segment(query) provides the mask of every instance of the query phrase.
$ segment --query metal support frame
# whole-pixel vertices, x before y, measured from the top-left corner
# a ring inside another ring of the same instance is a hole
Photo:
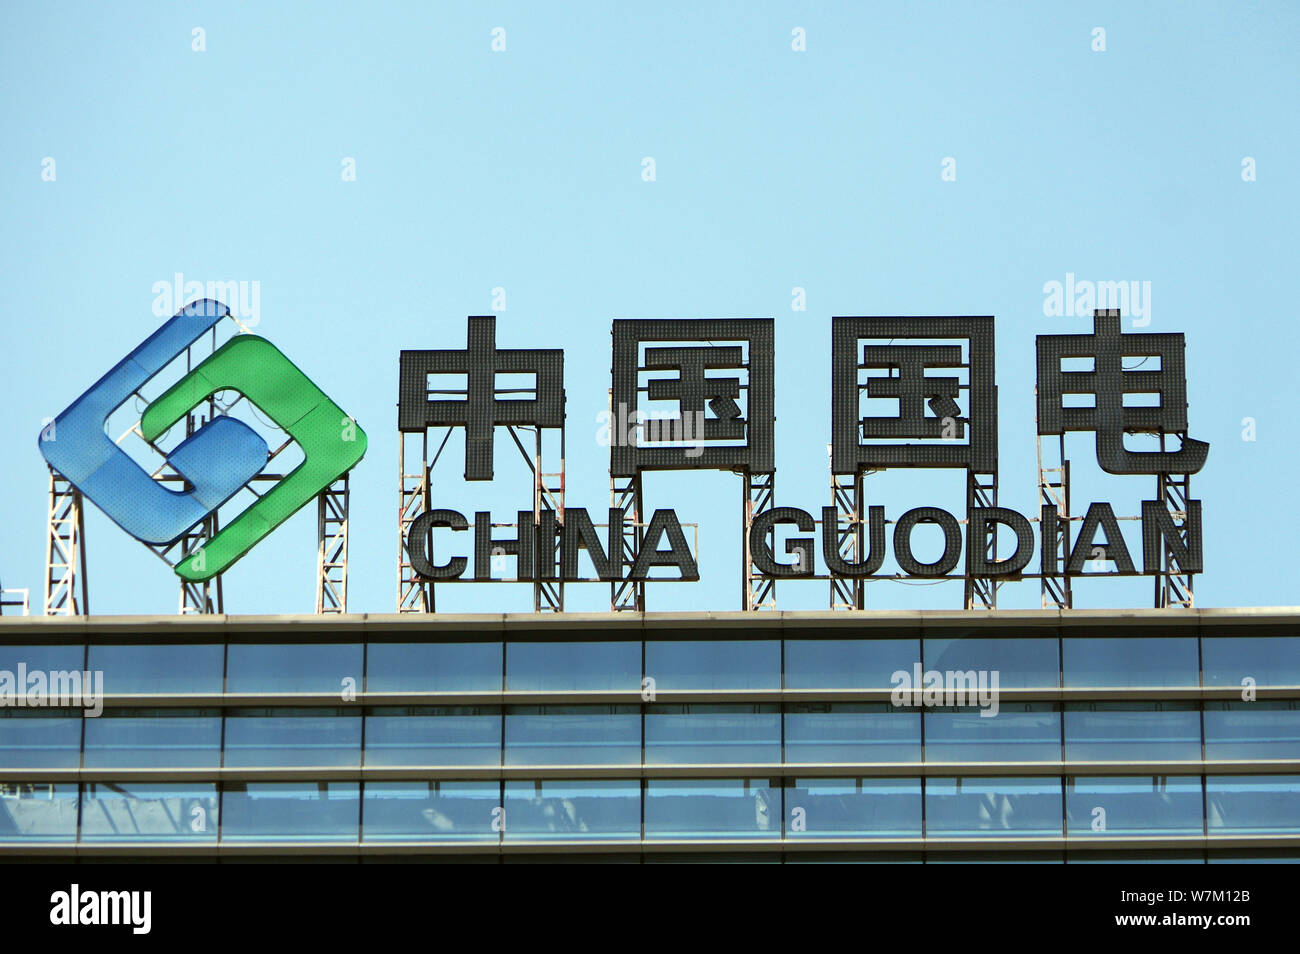
[[[1194,608],[1193,591],[1193,574],[1179,566],[1176,556],[1166,541],[1162,540],[1160,572],[1155,578],[1154,591],[1154,608],[1177,608],[1190,609]],[[1186,539],[1186,531],[1188,502],[1191,498],[1189,473],[1177,474],[1156,474],[1156,498],[1167,510],[1181,536]],[[1161,450],[1165,451],[1165,435],[1161,434]],[[1181,438],[1186,441],[1186,434],[1181,434]]]
[[[631,477],[614,477],[611,473],[610,484],[610,506],[621,510],[624,514],[621,537],[621,565],[628,568],[633,564],[644,540],[644,525],[642,519],[642,479],[640,473]],[[611,612],[644,612],[646,608],[646,585],[644,580],[621,579],[611,583]]]
[[[203,615],[224,612],[223,587],[221,574],[199,583],[180,579],[179,614],[184,615]],[[219,525],[217,514],[214,512],[190,530],[178,541],[180,548],[179,563],[216,535]],[[206,418],[191,411],[186,417],[186,439],[190,438],[205,423],[215,418],[217,410],[215,395],[208,397]],[[186,372],[190,371],[193,365],[192,346],[186,349]],[[216,351],[216,335],[214,327],[211,339],[211,350]],[[183,482],[183,489],[188,491],[192,486],[187,482]]]
[[[750,532],[754,519],[774,507],[775,473],[752,473],[746,470],[743,474],[744,486],[742,531],[743,535],[742,545],[744,556],[742,609],[746,611],[775,610],[776,606],[775,578],[762,576],[755,571],[750,544]],[[774,529],[769,533],[774,542],[775,536]]]
[[[317,495],[317,522],[318,556],[315,613],[320,614],[342,614],[347,612],[348,578],[349,475],[346,473]]]
[[[1044,550],[1042,562],[1044,567],[1056,567],[1056,573],[1043,573],[1040,579],[1040,599],[1042,609],[1072,609],[1071,578],[1066,571],[1070,552],[1070,465],[1065,452],[1065,434],[1056,435],[1054,450],[1049,439],[1047,451],[1052,456],[1045,459],[1044,437],[1040,435],[1036,438],[1040,511],[1046,504],[1057,508],[1057,526],[1053,528],[1040,526],[1040,547]]]
[[[529,425],[507,425],[507,429],[533,475],[533,516],[537,546],[537,572],[533,583],[534,597],[534,612],[564,612],[564,581],[559,579],[543,579],[543,565],[558,567],[565,511],[565,433],[563,427],[559,428],[560,446],[560,468],[558,472],[545,472],[543,449],[543,428]],[[555,536],[549,540],[544,539],[541,532],[543,511],[553,513],[555,518]],[[518,435],[519,430],[534,432],[534,453],[530,456]]]
[[[431,460],[429,456],[430,430],[399,434],[399,570],[397,608],[398,614],[435,612],[434,583],[416,574],[410,562],[408,535],[411,524],[430,507],[432,473],[452,433],[452,426],[448,426]],[[531,472],[534,526],[540,528],[542,512],[554,512],[556,533],[552,541],[543,541],[538,534],[539,559],[549,558],[553,566],[559,562],[565,511],[565,428],[549,428],[559,431],[559,471],[546,471],[543,428],[529,425],[504,425]],[[558,579],[542,579],[540,571],[533,582],[534,612],[564,612],[564,582]],[[533,451],[529,451],[520,437],[520,431],[533,431]],[[432,559],[433,545],[431,530],[426,552]],[[417,456],[420,463],[418,471],[413,468]]]
[[[967,502],[966,515],[968,531],[967,546],[972,545],[970,531],[973,508],[990,508],[998,506],[998,480],[996,472],[984,473],[967,470]],[[995,577],[973,577],[968,572],[965,576],[964,605],[966,609],[993,610],[997,608],[997,593],[1002,581]],[[993,523],[986,545],[986,555],[989,560],[997,560],[997,524]]]
[[[830,474],[831,503],[836,512],[836,541],[837,551],[841,558],[852,563],[860,562],[865,556],[865,537],[864,478],[867,471],[860,471],[854,474]],[[852,610],[865,608],[865,581],[859,578],[845,578],[831,575],[829,582],[829,609],[834,610]]]
[[[84,530],[84,503],[81,493],[62,475],[50,467],[50,476],[47,513],[46,563],[43,615],[89,615]]]
[[[28,616],[30,612],[29,599],[29,590],[25,588],[0,588],[0,615],[4,615],[5,607],[20,609],[19,615]]]
[[[412,568],[407,544],[409,529],[414,520],[429,508],[429,486],[431,466],[428,455],[428,430],[417,433],[399,433],[399,560],[397,610],[398,614],[435,612],[434,584],[415,573]],[[449,427],[438,450],[439,455],[451,435]],[[408,470],[408,453],[413,465],[418,459],[419,471]],[[408,447],[408,441],[414,444],[418,443],[419,451],[413,454]],[[431,559],[433,552],[431,539],[428,550]]]
[[[224,612],[222,578],[220,574],[203,582],[180,581],[179,614],[184,615],[201,615]],[[216,534],[219,525],[215,512],[186,533],[177,544],[180,548],[177,564],[199,549]]]

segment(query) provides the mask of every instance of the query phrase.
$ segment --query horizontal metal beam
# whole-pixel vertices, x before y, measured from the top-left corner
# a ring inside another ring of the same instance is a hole
[[[667,764],[490,765],[238,767],[182,768],[66,768],[0,769],[0,783],[72,782],[155,782],[266,781],[287,782],[479,780],[592,779],[798,778],[917,777],[1195,776],[1300,774],[1300,759],[1239,760],[964,762],[914,762]]]
[[[98,843],[38,842],[0,844],[0,856],[85,857],[126,856],[188,857],[315,856],[346,856],[496,854],[723,852],[937,852],[1180,851],[1286,849],[1300,852],[1300,835],[1215,835],[1119,836],[1110,834],[1067,836],[941,838],[820,838],[803,834],[783,839],[774,833],[771,837],[678,839],[612,838],[527,840],[517,839],[433,843],[414,841],[283,841],[184,843],[173,841]]]
[[[1004,636],[1041,635],[1058,630],[1065,635],[1199,635],[1208,630],[1214,635],[1259,635],[1263,628],[1294,635],[1300,625],[1300,606],[1187,609],[947,610],[774,611],[757,614],[743,612],[617,613],[426,614],[414,618],[405,614],[272,615],[208,615],[201,618],[142,616],[0,617],[0,642],[17,642],[27,637],[72,636],[151,642],[172,637],[186,639],[218,637],[250,642],[385,639],[439,642],[480,640],[486,638],[558,638],[556,634],[617,633],[619,637],[671,638],[683,629],[695,635],[707,630],[710,638],[777,638],[782,629],[823,630],[826,638],[916,634],[955,635],[959,633]]]
[[[356,692],[355,697],[345,702],[339,693],[203,693],[181,694],[103,694],[104,708],[174,708],[299,707],[547,705],[617,705],[807,703],[891,703],[891,688],[869,689],[657,690],[652,701],[644,699],[640,690],[568,691],[515,690],[472,692]],[[1163,701],[1242,701],[1241,687],[1172,687],[1026,688],[998,689],[997,696],[1000,706],[1020,702]],[[1300,700],[1300,685],[1253,688],[1255,700]],[[954,707],[946,706],[900,707],[906,710],[943,711]],[[972,687],[967,698],[975,697]]]

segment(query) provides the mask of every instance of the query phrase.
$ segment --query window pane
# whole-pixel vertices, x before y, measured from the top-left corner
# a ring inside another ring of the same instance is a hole
[[[604,780],[545,781],[509,781],[505,783],[506,840],[606,838],[639,838],[641,827],[640,781]]]
[[[1245,677],[1253,678],[1256,685],[1300,685],[1300,637],[1293,636],[1259,637],[1207,637],[1202,637],[1202,646],[1205,686],[1240,686]]]
[[[107,709],[101,717],[85,720],[85,766],[90,767],[215,767],[220,765],[221,747],[221,715],[218,709]]]
[[[341,694],[350,678],[356,688],[362,686],[363,650],[359,644],[274,644],[260,645],[231,643],[228,648],[227,691],[234,693],[249,692],[318,693]]]
[[[1200,714],[1195,704],[1178,702],[1091,702],[1066,704],[1066,759],[1084,761],[1159,760],[1199,760],[1201,756]]]
[[[1209,830],[1211,834],[1243,833],[1256,834],[1272,833],[1285,834],[1300,833],[1300,775],[1278,775],[1274,776],[1208,776],[1206,780]]]
[[[932,778],[926,780],[925,788],[927,837],[942,836],[996,836],[1009,834],[1061,835],[1062,828],[1061,780],[1055,777],[1033,778]]]
[[[40,709],[14,708],[0,705],[0,768],[77,768],[80,763],[81,729],[81,710],[48,708]]]
[[[638,706],[516,706],[507,708],[505,761],[511,765],[604,764],[641,764],[641,715]]]
[[[260,840],[348,841],[357,839],[359,819],[359,784],[354,782],[332,782],[328,783],[226,783],[223,787],[221,836],[223,840],[253,841]]]
[[[834,688],[838,689],[887,688],[892,685],[891,676],[897,670],[909,670],[919,658],[920,639],[798,639],[786,638],[785,643],[785,684],[787,688],[806,689]]]
[[[81,809],[81,836],[83,841],[183,840],[216,842],[218,830],[218,804],[216,783],[89,783],[84,786]]]
[[[1204,715],[1206,755],[1207,759],[1300,759],[1300,700],[1269,700],[1249,703],[1206,701]]]
[[[70,842],[75,839],[77,828],[78,786],[74,784],[39,782],[35,783],[3,782],[0,786],[0,842],[33,841]]]
[[[641,691],[641,644],[637,642],[510,642],[506,648],[506,689],[529,691],[593,691],[608,690]]]
[[[779,640],[757,641],[726,640],[718,641],[646,641],[646,676],[654,679],[657,690],[697,690],[781,688],[781,644]]]
[[[469,841],[499,841],[499,834],[494,828],[494,811],[499,819],[501,802],[500,783],[495,781],[430,781],[426,782],[370,782],[365,785],[363,829],[363,840],[402,840],[424,842]]]
[[[22,692],[21,688],[16,685],[19,666],[23,667],[29,675],[38,671],[46,673],[80,671],[84,670],[85,648],[80,644],[60,645],[14,645],[0,644],[0,672],[9,673],[9,679],[15,680],[14,692]]]
[[[1142,687],[1199,686],[1199,663],[1196,637],[1068,637],[1063,640],[1064,670],[1064,686],[1069,687]]]
[[[921,758],[921,713],[882,703],[796,703],[786,706],[785,723],[785,761],[795,763],[876,762],[919,762]]]
[[[924,670],[967,672],[989,673],[985,684],[991,684],[991,673],[998,673],[998,688],[1053,687],[1059,686],[1058,640],[1049,638],[1005,637],[999,638],[928,638],[924,640]],[[902,668],[911,674],[912,664]]]
[[[779,707],[774,704],[724,705],[665,705],[647,705],[645,720],[645,760],[647,764],[686,763],[781,763],[781,720]]]
[[[220,645],[160,645],[156,644],[112,645],[92,644],[89,648],[89,669],[103,671],[105,691],[114,694],[145,693],[168,694],[191,693],[221,693],[223,683],[224,647]]]
[[[1052,703],[1008,703],[997,708],[957,707],[925,710],[925,761],[954,762],[993,761],[1058,761],[1061,754],[1060,714]]]
[[[479,643],[370,643],[367,649],[366,690],[372,692],[478,692],[482,691],[499,692],[502,687],[502,644],[497,642]]]
[[[1102,777],[1080,777],[1067,779],[1067,798],[1068,834],[1125,835],[1202,834],[1202,791],[1200,778],[1188,776]]]
[[[919,779],[799,779],[786,792],[786,838],[877,835],[892,837],[920,837],[922,828],[921,783]]]
[[[231,709],[226,720],[225,765],[229,767],[293,766],[356,766],[360,763],[361,720],[359,711],[340,708],[283,708]]]
[[[759,837],[780,838],[782,826],[781,789],[772,785],[770,778],[739,780],[707,779],[703,780],[653,779],[646,782],[645,828],[646,838]]]
[[[452,706],[448,707],[380,707],[367,709],[365,729],[365,764],[372,766],[443,766],[500,765],[501,718],[499,707]]]

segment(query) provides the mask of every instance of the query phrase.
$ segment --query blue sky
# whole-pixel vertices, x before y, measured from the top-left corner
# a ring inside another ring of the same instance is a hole
[[[1090,318],[1044,316],[1044,283],[1066,279],[1151,282],[1150,331],[1186,332],[1191,435],[1211,443],[1209,462],[1191,485],[1204,504],[1206,572],[1196,580],[1198,606],[1294,604],[1297,508],[1287,503],[1296,462],[1294,265],[1300,147],[1300,8],[1289,4],[560,4],[176,5],[10,4],[0,11],[0,260],[0,373],[7,412],[0,419],[0,581],[40,596],[47,475],[35,441],[41,427],[156,327],[153,284],[173,277],[260,282],[260,333],[272,340],[370,433],[369,452],[352,477],[351,609],[391,612],[396,596],[396,398],[399,349],[463,347],[466,315],[491,313],[493,288],[507,290],[497,332],[500,346],[566,349],[568,503],[600,511],[608,504],[607,449],[596,443],[596,414],[606,406],[612,317],[774,317],[776,325],[777,503],[816,510],[826,502],[831,315],[996,315],[1002,503],[1032,514],[1035,507],[1033,336],[1089,330]],[[646,501],[700,525],[702,582],[651,587],[650,609],[731,609],[739,606],[740,479],[718,473],[652,475]],[[224,579],[228,612],[303,612],[312,609],[316,517],[308,507],[248,555]],[[92,610],[107,613],[176,611],[176,580],[164,565],[90,507],[87,531]],[[494,485],[462,487],[455,440],[438,502],[507,516],[529,500],[528,476],[501,438]],[[893,473],[870,478],[891,519],[923,503],[961,511],[961,475]],[[1151,481],[1099,475],[1090,434],[1071,439],[1078,500],[1108,500],[1134,514]],[[527,586],[440,586],[440,610],[529,610]],[[875,608],[958,608],[960,585],[871,584]],[[1147,579],[1079,583],[1078,606],[1149,606],[1151,583]],[[780,585],[780,608],[825,608],[825,582]],[[570,586],[572,609],[605,609],[607,586]],[[1003,587],[1001,606],[1038,606],[1036,581]],[[793,287],[806,288],[807,312],[791,311]],[[642,180],[643,158],[654,157],[656,181]],[[791,50],[794,28],[806,31],[806,51]],[[1242,440],[1244,417],[1255,418],[1256,440]],[[505,51],[491,50],[495,27],[505,29]],[[356,181],[343,181],[344,159],[355,159]],[[940,177],[947,157],[955,160],[955,182]]]

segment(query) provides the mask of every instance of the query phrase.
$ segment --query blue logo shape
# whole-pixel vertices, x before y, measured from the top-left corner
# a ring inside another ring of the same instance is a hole
[[[147,382],[230,312],[224,304],[205,298],[184,307],[54,419],[54,426],[43,431],[38,445],[46,461],[130,535],[148,544],[170,545],[232,497],[266,466],[269,448],[261,436],[236,418],[219,416],[206,423],[165,457],[167,461],[193,488],[187,491],[169,490],[154,479],[108,437],[104,428],[109,417]]]

